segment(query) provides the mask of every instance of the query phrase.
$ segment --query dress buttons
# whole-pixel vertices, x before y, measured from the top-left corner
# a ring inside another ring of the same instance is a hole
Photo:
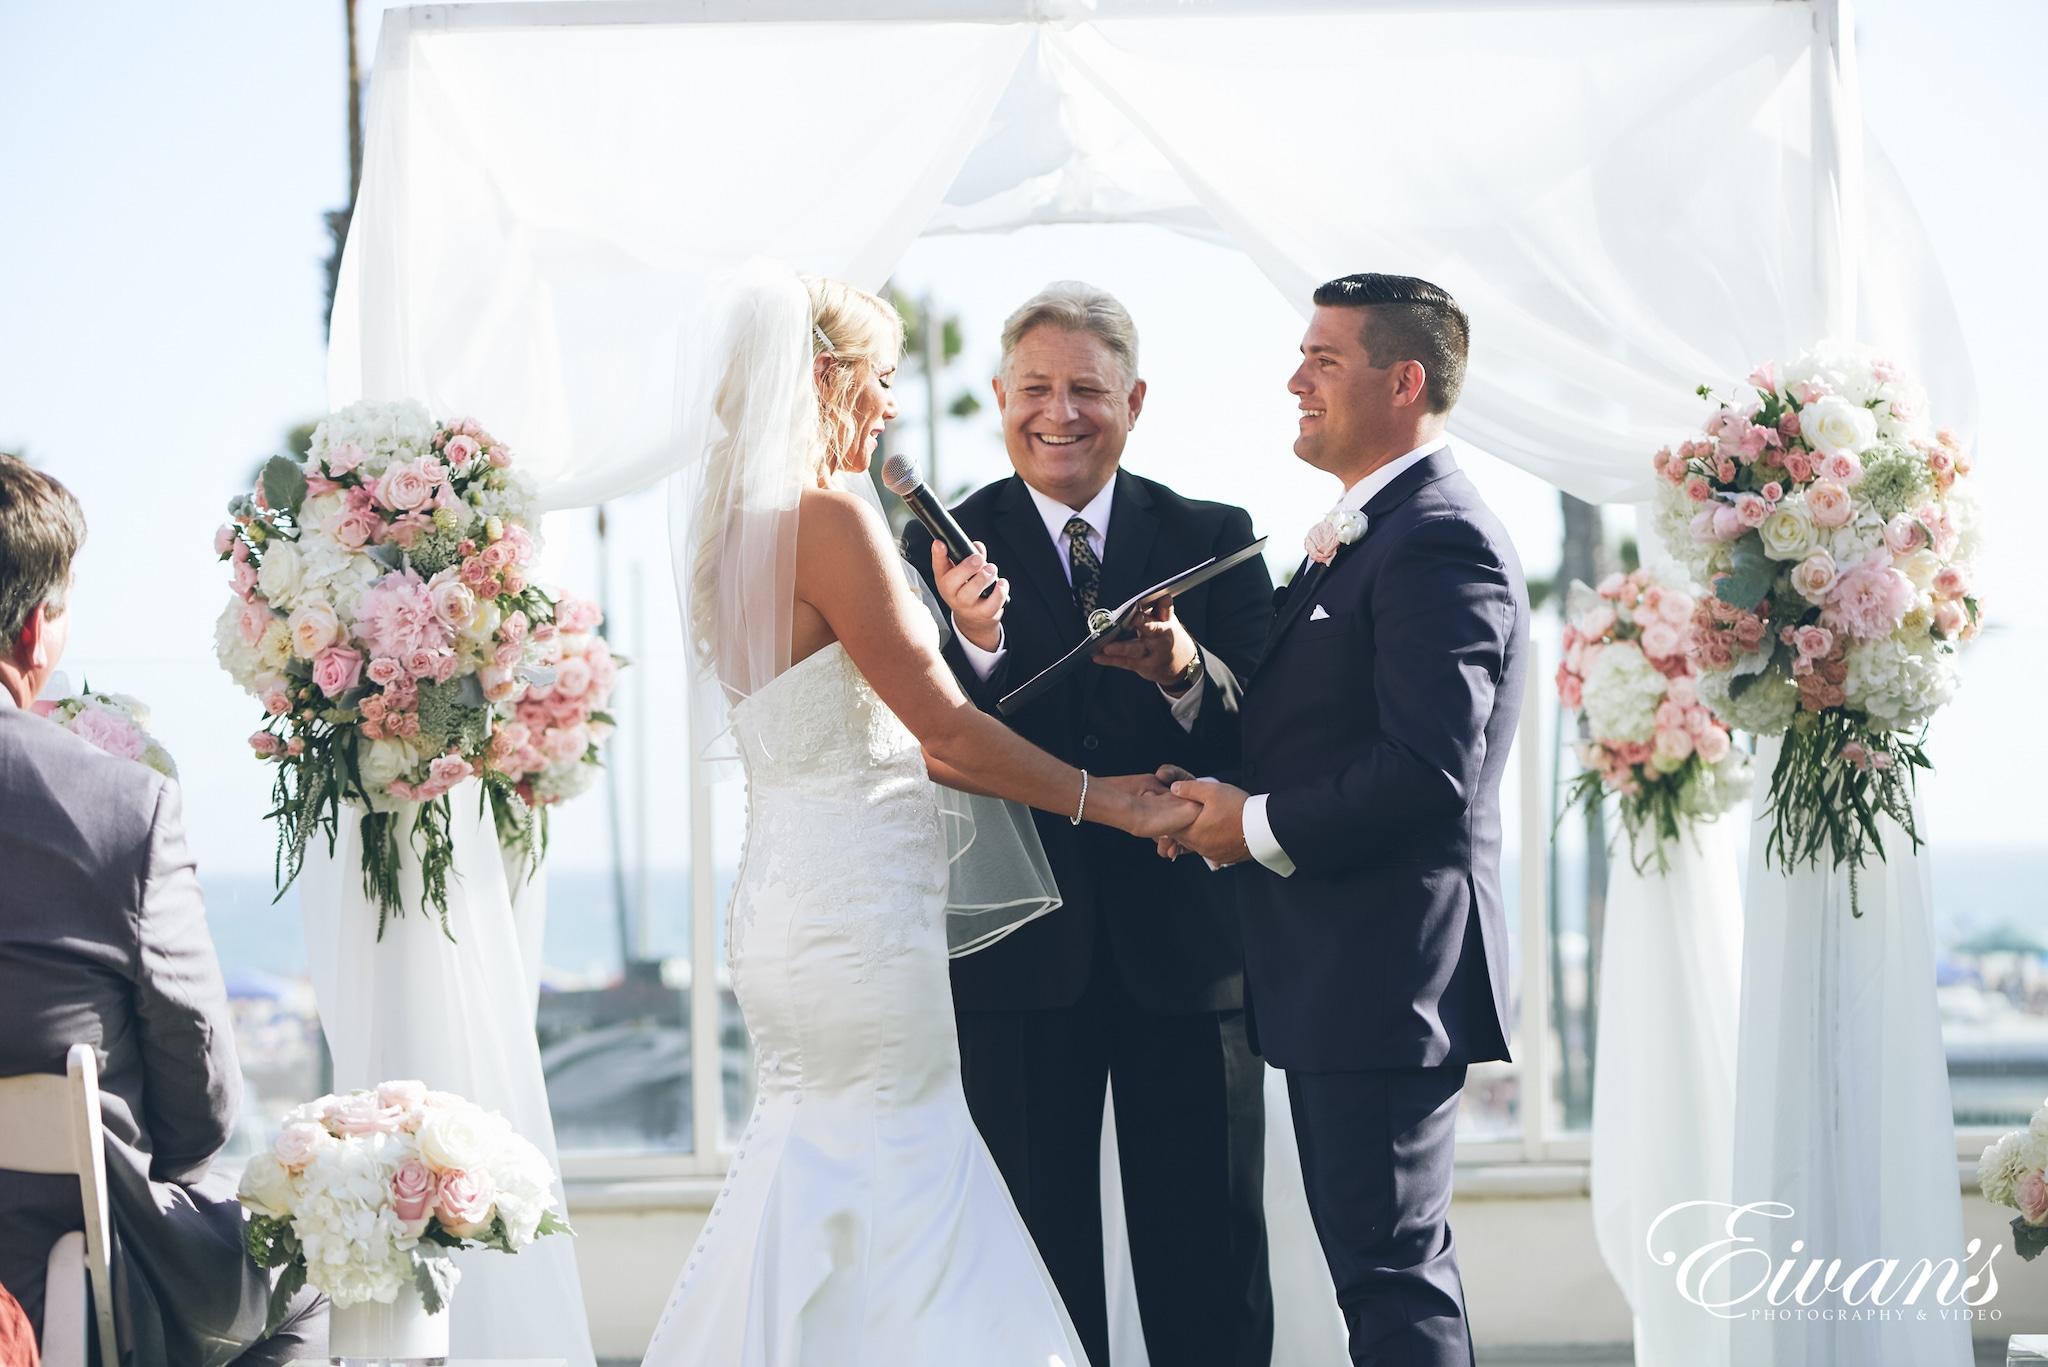
[[[1098,737],[1091,734],[1084,736],[1081,743],[1084,749],[1091,751],[1098,749],[1100,743]]]

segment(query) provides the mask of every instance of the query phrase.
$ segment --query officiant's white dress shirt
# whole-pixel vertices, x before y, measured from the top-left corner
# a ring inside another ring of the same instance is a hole
[[[1297,867],[1273,835],[1266,810],[1269,794],[1257,794],[1246,799],[1242,815],[1243,835],[1252,858],[1280,876],[1290,876]],[[1347,489],[1332,510],[1360,511],[1371,499],[1402,473],[1448,444],[1439,438],[1378,468]]]
[[[1078,510],[1045,495],[1026,482],[1026,488],[1048,531],[1070,589],[1072,585],[1071,538],[1066,528],[1069,521],[1078,515],[1089,528],[1087,540],[1098,565],[1103,564],[1116,482],[1114,477],[1085,505]],[[1006,653],[1006,641],[1000,637],[996,650],[987,652],[956,632],[961,649],[979,679],[986,681]],[[1191,731],[1200,708],[1203,689],[1196,685],[1177,698],[1161,689],[1173,716],[1185,731]]]

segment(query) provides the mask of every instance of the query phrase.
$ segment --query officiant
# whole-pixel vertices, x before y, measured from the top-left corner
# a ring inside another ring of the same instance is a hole
[[[1199,861],[1161,861],[1152,846],[1106,829],[1033,813],[1065,904],[951,968],[966,1092],[974,1120],[1000,1166],[1093,1363],[1109,1365],[1099,1174],[1105,1080],[1112,1080],[1125,1211],[1140,1312],[1150,1360],[1182,1367],[1265,1367],[1274,1326],[1264,1226],[1262,1065],[1246,1044],[1238,921],[1227,883],[1207,877]],[[1253,539],[1251,516],[1239,507],[1191,499],[1119,467],[1145,398],[1133,320],[1110,293],[1075,281],[1046,286],[1007,319],[994,389],[1014,476],[972,493],[953,512],[984,552],[954,565],[920,524],[911,523],[903,547],[952,610],[954,633],[945,653],[965,690],[986,710],[1084,638],[1088,614]],[[1116,644],[1007,720],[1021,734],[1058,757],[1098,775],[1151,773],[1164,763],[1207,774],[1235,766],[1240,693],[1270,626],[1272,584],[1257,558],[1181,596],[1144,625],[1137,640]]]

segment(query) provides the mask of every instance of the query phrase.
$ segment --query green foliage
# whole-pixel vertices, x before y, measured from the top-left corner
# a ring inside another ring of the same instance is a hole
[[[1855,489],[1856,495],[1887,520],[1920,504],[1933,490],[1933,480],[1924,457],[1909,449],[1894,445],[1874,447],[1863,455],[1864,476]]]
[[[2048,1248],[2048,1226],[2035,1226],[2028,1223],[2024,1217],[2015,1217],[2011,1223],[2014,1234],[2014,1246],[2016,1254],[2023,1260],[2032,1261]]]
[[[1754,532],[1747,532],[1730,547],[1732,570],[1728,575],[1718,578],[1714,584],[1716,596],[1725,602],[1746,612],[1753,612],[1768,594],[1777,573],[1777,566],[1764,552],[1760,537]]]
[[[1850,868],[1852,913],[1862,915],[1855,895],[1855,873],[1870,857],[1885,858],[1879,818],[1889,818],[1903,830],[1916,850],[1921,844],[1911,807],[1917,769],[1931,769],[1922,738],[1909,740],[1896,733],[1869,731],[1861,714],[1832,708],[1818,713],[1800,712],[1787,730],[1770,786],[1769,811],[1774,826],[1767,837],[1766,858],[1787,874],[1800,865],[1817,867],[1824,851],[1832,865]],[[1852,741],[1865,747],[1874,760],[1866,767],[1850,763],[1843,751]],[[1883,768],[1874,758],[1885,756]]]
[[[285,438],[286,449],[302,462],[309,456],[313,435],[322,420],[317,418],[295,425],[286,431]]]
[[[417,573],[424,578],[429,578],[459,563],[460,557],[457,549],[464,536],[461,530],[437,530],[416,536],[411,547],[406,551],[406,558]]]
[[[459,745],[465,754],[474,753],[488,741],[491,713],[489,708],[470,705],[464,701],[465,680],[451,680],[445,684],[423,681],[418,685],[420,727],[422,735],[439,738],[434,750],[444,753],[451,743]]]
[[[304,473],[296,462],[285,456],[274,456],[264,463],[259,476],[259,483],[266,501],[273,510],[296,518],[308,491],[308,484]]]
[[[421,1298],[423,1308],[429,1314],[438,1314],[447,1304],[460,1277],[460,1271],[446,1251],[417,1245],[413,1251],[414,1284]]]
[[[956,419],[965,419],[981,411],[982,405],[977,396],[970,390],[964,390],[948,405],[947,412]]]
[[[1641,766],[1640,792],[1616,794],[1622,828],[1627,834],[1631,864],[1638,874],[1669,872],[1666,844],[1688,836],[1693,816],[1685,810],[1680,796],[1700,780],[1695,771],[1708,766],[1694,753],[1675,771],[1667,776]],[[1582,770],[1568,785],[1558,824],[1574,809],[1600,809],[1607,795],[1601,775],[1595,770]],[[1614,841],[1609,840],[1609,853],[1613,853]]]
[[[259,1268],[283,1268],[270,1300],[267,1314],[266,1333],[275,1332],[291,1299],[305,1285],[306,1271],[302,1247],[289,1217],[252,1216],[245,1231],[246,1244],[252,1260]]]
[[[543,1236],[558,1234],[566,1234],[575,1238],[575,1232],[566,1219],[551,1209],[547,1209],[542,1212],[537,1228],[538,1235]]]

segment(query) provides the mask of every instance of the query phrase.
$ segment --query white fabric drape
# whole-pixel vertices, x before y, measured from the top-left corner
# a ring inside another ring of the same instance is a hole
[[[1734,1188],[1741,1202],[1777,1201],[1794,1208],[1791,1219],[1750,1221],[1741,1232],[1756,1236],[1775,1262],[1840,1259],[1844,1271],[1876,1258],[1895,1259],[1908,1278],[1918,1260],[1963,1259],[1965,1250],[1950,1092],[1934,987],[1934,942],[1929,864],[1895,826],[1885,830],[1886,860],[1856,877],[1861,917],[1852,916],[1848,874],[1832,869],[1782,873],[1764,863],[1768,817],[1752,829],[1743,953],[1743,1005],[1738,1057]],[[1790,1326],[1745,1316],[1731,1323],[1732,1361],[1752,1367],[1965,1367],[1972,1361],[1969,1324],[1933,1302],[1940,1276],[1898,1320],[1841,1319]],[[1762,745],[1757,761],[1760,789],[1776,762],[1778,744]],[[1828,1295],[1819,1305],[1840,1309],[1841,1297]],[[1730,1291],[1748,1287],[1752,1266]]]
[[[1591,1202],[1601,1255],[1634,1311],[1637,1367],[1719,1367],[1729,1361],[1725,1327],[1679,1295],[1671,1269],[1654,1263],[1646,1252],[1646,1234],[1662,1212],[1685,1201],[1728,1201],[1731,1184],[1743,905],[1729,821],[1701,823],[1689,837],[1666,844],[1667,871],[1637,872],[1622,846],[1612,867],[1600,973],[1600,1013],[1592,1123]],[[1660,1226],[1659,1249],[1692,1248],[1715,1236],[1713,1216],[1698,1213]]]
[[[819,22],[689,22],[742,16],[740,6],[653,3],[485,5],[387,12],[373,91],[366,171],[333,319],[330,399],[418,397],[436,412],[479,414],[541,475],[549,506],[571,506],[643,486],[673,469],[676,331],[714,273],[755,254],[877,285],[919,231],[992,231],[1036,222],[1147,221],[1237,242],[1299,307],[1316,281],[1360,268],[1420,272],[1457,293],[1475,319],[1470,373],[1453,428],[1480,446],[1592,501],[1634,498],[1648,486],[1646,454],[1698,422],[1697,383],[1738,380],[1758,360],[1802,351],[1828,328],[1819,264],[1855,246],[1859,332],[1917,368],[1944,418],[1967,432],[1975,410],[1967,354],[1932,253],[1895,176],[1872,143],[1828,131],[1857,125],[1852,92],[1813,78],[1817,7],[1793,2],[1600,6],[1569,22],[1547,6],[1402,9],[1334,3],[1267,15],[1240,4],[959,5],[779,5],[776,15]],[[1815,129],[1861,163],[1860,178],[1814,174]],[[1860,182],[1866,209],[1846,238],[1831,207]],[[944,8],[981,21],[934,22]]]
[[[360,828],[354,812],[345,812],[334,854],[318,839],[309,850],[299,883],[308,959],[339,1092],[412,1077],[501,1113],[558,1168],[555,1139],[534,1028],[536,980],[522,946],[493,823],[479,812],[473,779],[452,791],[455,870],[449,881],[451,942],[432,913],[422,909],[418,861],[408,856],[400,882],[409,911],[386,921],[382,941],[377,940],[377,906],[362,892]],[[463,1274],[452,1304],[452,1355],[469,1358],[560,1358],[575,1367],[595,1367],[572,1237],[551,1235],[512,1256],[487,1251],[457,1254]],[[529,902],[525,938],[538,942],[538,903]]]

